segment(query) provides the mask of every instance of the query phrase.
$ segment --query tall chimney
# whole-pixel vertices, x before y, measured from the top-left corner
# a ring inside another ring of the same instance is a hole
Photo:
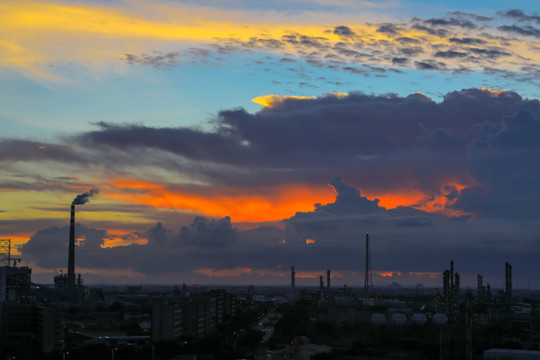
[[[512,300],[512,265],[507,262],[505,264],[505,291],[507,304],[511,304]]]
[[[69,291],[70,295],[74,294],[75,286],[75,281],[76,277],[75,272],[75,206],[73,203],[71,206],[70,235],[69,240],[68,266],[67,283],[68,293]]]
[[[331,270],[327,270],[327,288],[330,289],[330,284],[331,274]]]
[[[291,289],[294,290],[295,290],[295,271],[294,267],[291,267]]]

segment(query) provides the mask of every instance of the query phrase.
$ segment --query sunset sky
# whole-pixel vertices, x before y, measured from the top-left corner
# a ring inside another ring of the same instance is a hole
[[[365,232],[370,232],[375,286],[391,284],[438,286],[451,258],[466,285],[473,287],[478,273],[495,289],[504,286],[504,261],[514,265],[514,286],[540,288],[540,109],[540,7],[537,0],[446,1],[280,0],[267,2],[248,0],[174,0],[18,1],[3,0],[0,7],[0,239],[11,239],[24,263],[33,268],[33,281],[50,283],[54,272],[67,268],[69,211],[74,196],[96,188],[97,193],[87,204],[77,206],[77,268],[87,283],[288,284],[290,266],[296,267],[299,286],[318,286],[318,276],[331,269],[335,286],[362,284]]]

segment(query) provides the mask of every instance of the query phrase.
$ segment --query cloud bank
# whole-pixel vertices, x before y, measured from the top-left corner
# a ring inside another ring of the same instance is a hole
[[[483,273],[497,285],[502,273],[496,264],[511,261],[523,282],[532,284],[538,240],[540,157],[540,101],[524,99],[515,92],[496,92],[485,89],[466,89],[446,94],[439,104],[419,93],[401,97],[395,95],[329,94],[314,98],[277,97],[254,114],[241,109],[225,110],[216,115],[212,131],[189,128],[163,128],[134,124],[98,123],[96,130],[65,137],[57,143],[39,144],[46,149],[28,151],[38,143],[27,140],[2,139],[0,145],[11,150],[0,154],[2,163],[11,174],[44,162],[54,169],[92,167],[78,175],[90,177],[100,190],[100,200],[129,208],[129,204],[168,211],[166,226],[161,223],[117,236],[123,246],[115,246],[113,231],[93,228],[91,218],[78,228],[82,237],[79,266],[124,271],[137,283],[158,278],[172,280],[178,273],[194,282],[216,281],[286,283],[289,266],[306,270],[306,278],[329,267],[347,283],[359,283],[364,235],[368,231],[374,239],[374,269],[380,272],[401,272],[401,282],[438,282],[419,273],[437,273],[451,257],[460,265],[465,277]],[[68,227],[59,226],[36,232],[22,248],[23,257],[43,268],[63,267]],[[65,191],[72,177],[49,177],[37,173],[24,177],[32,191]],[[14,188],[14,175],[9,182],[2,179],[2,189]],[[69,156],[57,157],[56,152],[69,147]],[[142,219],[145,207],[133,208]],[[85,212],[97,203],[85,206]],[[47,182],[47,188],[36,186]]]

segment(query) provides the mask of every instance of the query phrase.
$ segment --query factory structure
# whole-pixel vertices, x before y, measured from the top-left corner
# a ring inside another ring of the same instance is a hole
[[[63,327],[62,314],[58,307],[45,304],[39,301],[36,293],[41,289],[39,285],[32,283],[31,278],[32,269],[27,266],[16,266],[21,259],[11,257],[11,239],[0,239],[0,348],[5,344],[10,344],[15,346],[35,348],[43,352],[49,352],[61,347],[63,343]]]
[[[310,314],[311,318],[341,326],[366,326],[373,327],[436,326],[440,335],[440,360],[460,359],[469,360],[474,359],[475,339],[473,334],[481,329],[503,327],[521,333],[535,334],[540,332],[540,312],[536,301],[516,300],[513,288],[513,267],[508,261],[504,265],[504,288],[499,290],[494,294],[490,284],[484,284],[483,275],[477,275],[477,289],[462,288],[461,277],[455,267],[454,261],[450,260],[448,269],[441,273],[441,287],[434,290],[421,287],[413,289],[373,286],[369,234],[365,236],[364,286],[355,289],[345,286],[338,288],[330,288],[330,270],[327,271],[327,286],[323,287],[322,274],[319,279],[319,287],[298,291],[295,281],[295,268],[291,267],[291,293],[296,301],[300,299],[311,301],[316,304],[316,309]],[[493,349],[485,352],[485,358],[494,359],[540,359],[540,351],[522,351],[499,349]],[[396,301],[397,297],[407,297],[408,301]],[[524,354],[529,357],[518,357]]]
[[[75,205],[84,204],[96,191],[91,191],[77,196],[73,201],[71,207],[70,233],[68,243],[69,250],[68,259],[68,275],[54,276],[54,288],[33,283],[31,278],[32,269],[27,266],[16,266],[23,259],[12,257],[12,247],[10,239],[0,239],[0,348],[7,346],[20,349],[31,349],[45,353],[64,348],[64,306],[80,304],[84,301],[85,290],[82,285],[82,280],[79,274],[77,281],[75,274]]]
[[[27,266],[16,266],[23,260],[12,256],[12,245],[10,239],[0,239],[0,353],[7,348],[17,351],[33,351],[47,353],[54,351],[68,351],[75,341],[79,344],[91,344],[103,342],[110,346],[125,343],[134,343],[138,344],[173,339],[183,335],[199,338],[206,336],[216,331],[218,327],[236,315],[237,302],[236,296],[221,290],[201,291],[190,295],[185,284],[181,291],[174,294],[150,296],[131,294],[132,290],[137,292],[140,287],[132,287],[127,294],[114,297],[116,304],[128,303],[134,306],[145,306],[153,310],[146,316],[137,315],[142,327],[147,329],[146,334],[137,336],[121,335],[109,329],[116,327],[120,329],[124,327],[122,318],[117,319],[109,313],[96,312],[95,309],[111,303],[110,297],[99,290],[84,287],[81,274],[76,274],[76,257],[75,214],[76,206],[85,204],[97,191],[92,190],[76,197],[71,204],[68,246],[67,272],[54,273],[53,286],[34,284],[31,279],[32,269]],[[90,312],[90,318],[83,317],[75,319],[66,315],[74,309],[78,312]]]
[[[85,293],[85,289],[83,286],[81,274],[76,275],[75,272],[75,205],[85,203],[81,201],[76,201],[77,197],[71,205],[69,238],[68,247],[68,260],[67,275],[62,273],[54,275],[54,288],[68,297],[70,302],[75,303],[84,301]]]
[[[407,293],[407,289],[398,289],[414,300],[397,302],[396,289],[374,287],[372,275],[371,238],[366,232],[363,287],[356,288],[331,286],[332,270],[328,269],[318,277],[318,284],[300,289],[296,282],[297,273],[293,265],[290,271],[290,289],[285,289],[290,304],[300,300],[311,301],[314,305],[310,318],[340,326],[368,326],[373,328],[403,326],[435,326],[440,328],[441,360],[459,359],[472,360],[474,345],[473,328],[502,326],[526,332],[540,331],[540,313],[536,305],[516,301],[513,289],[513,268],[509,261],[505,263],[505,287],[496,294],[489,284],[485,285],[483,276],[478,274],[476,290],[462,289],[460,274],[456,271],[454,261],[449,261],[449,268],[441,273],[441,287],[435,290],[418,287]],[[91,311],[107,302],[101,292],[84,287],[81,274],[76,274],[75,215],[76,206],[85,204],[96,192],[92,190],[76,197],[71,204],[68,246],[67,273],[55,274],[53,287],[36,284],[31,280],[32,269],[27,266],[17,266],[22,260],[11,256],[11,240],[0,240],[0,350],[4,346],[35,349],[44,353],[66,350],[67,338],[80,337],[84,330],[96,324],[114,323],[106,313],[91,312],[88,319],[66,320],[66,309],[84,309]],[[107,341],[111,347],[119,341],[155,342],[183,337],[202,338],[213,333],[222,325],[236,315],[239,302],[236,296],[223,290],[206,290],[190,294],[185,285],[173,295],[155,295],[143,297],[121,297],[117,302],[136,303],[150,308],[147,331],[143,336],[125,336],[85,335],[88,342]],[[254,286],[249,286],[246,303],[252,303]]]

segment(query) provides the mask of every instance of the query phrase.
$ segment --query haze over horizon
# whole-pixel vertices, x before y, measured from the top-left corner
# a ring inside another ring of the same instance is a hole
[[[0,19],[5,27],[0,44],[0,239],[11,238],[36,282],[51,282],[54,270],[67,268],[69,209],[75,196],[92,190],[90,201],[76,209],[76,266],[86,283],[167,284],[288,284],[290,267],[296,267],[298,286],[318,285],[318,277],[331,268],[333,286],[362,284],[365,233],[372,235],[373,283],[440,286],[442,273],[452,258],[465,286],[475,286],[477,273],[494,288],[503,288],[505,260],[513,264],[515,288],[538,288],[540,216],[540,14],[536,1],[452,1],[397,0],[281,1],[262,3],[250,1],[178,0],[148,1],[5,1],[0,3]]]

